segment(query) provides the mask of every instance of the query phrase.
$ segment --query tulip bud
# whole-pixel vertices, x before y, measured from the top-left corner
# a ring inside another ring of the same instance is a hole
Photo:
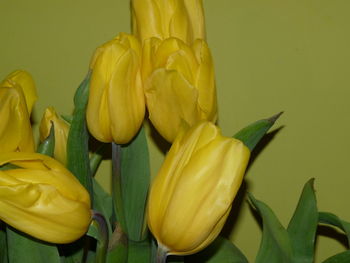
[[[5,152],[23,151],[32,152],[35,150],[34,145],[34,140],[27,106],[23,92],[21,88],[17,83],[12,86],[7,86],[8,82],[4,81],[0,86],[0,121],[1,119],[0,128],[0,153]]]
[[[205,39],[205,28],[203,7],[202,0],[171,0],[167,1],[161,0],[132,0],[132,20],[133,32],[142,42],[147,39],[152,37],[156,37],[163,40],[170,37],[174,37],[180,39],[186,43],[191,44],[197,39]]]
[[[53,107],[48,107],[45,112],[41,121],[39,130],[40,132],[40,141],[43,141],[49,136],[52,125],[54,125],[55,142],[54,157],[63,164],[66,164],[66,149],[67,141],[69,130],[69,124],[58,116]]]
[[[196,40],[193,45],[189,46],[180,40],[174,38],[170,38],[163,41],[154,38],[146,41],[144,46],[142,75],[144,80],[146,101],[149,113],[149,117],[154,126],[163,137],[170,142],[174,140],[179,130],[181,123],[184,122],[191,126],[200,120],[204,120],[215,121],[217,116],[215,80],[213,63],[209,48],[204,40]]]
[[[19,167],[15,169],[0,171],[0,219],[15,228],[34,237],[48,242],[57,243],[69,243],[81,237],[87,230],[91,221],[90,201],[89,194],[74,176],[61,164],[55,160],[47,156],[35,153],[12,152],[0,154],[0,166],[9,163]]]
[[[91,64],[92,74],[90,82],[90,90],[87,111],[87,122],[89,130],[94,137],[103,142],[115,142],[119,144],[128,143],[138,131],[144,118],[145,110],[145,102],[142,85],[140,68],[141,62],[141,47],[139,42],[133,35],[121,34],[119,36],[103,45],[95,51]]]
[[[37,94],[34,81],[30,74],[27,72],[22,70],[18,70],[13,72],[5,78],[5,79],[0,85],[0,87],[13,87],[17,85],[21,88],[24,94],[25,99],[29,115],[30,117],[34,104],[38,97]]]
[[[219,129],[213,124],[209,122],[200,122],[186,132],[180,132],[167,155],[163,164],[151,187],[148,202],[148,224],[151,231],[158,242],[158,246],[163,247],[168,254],[185,255],[196,253],[210,244],[217,236],[221,230],[231,209],[234,198],[242,182],[244,174],[250,155],[248,148],[239,140],[222,136]]]

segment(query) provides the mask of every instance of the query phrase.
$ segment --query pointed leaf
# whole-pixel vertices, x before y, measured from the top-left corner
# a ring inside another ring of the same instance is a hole
[[[350,250],[347,250],[347,251],[340,253],[329,258],[322,262],[325,263],[349,263],[350,259]]]
[[[251,203],[259,213],[261,215],[263,223],[263,234],[259,250],[256,259],[255,263],[267,263],[265,262],[274,263],[288,263],[292,262],[292,248],[287,231],[281,224],[271,209],[267,205],[260,201],[254,198],[252,194],[249,194],[249,198]]]
[[[287,229],[291,242],[293,248],[294,256],[294,261],[297,263],[310,263],[314,262],[314,253],[315,239],[318,221],[318,214],[315,193],[313,187],[314,178],[306,183],[304,187],[296,209]]]
[[[56,246],[51,244],[42,242],[34,239],[19,232],[7,226],[8,257],[10,263],[24,263],[22,262],[30,263],[45,263],[49,262],[56,263],[60,263],[60,259],[58,251]]]
[[[235,138],[240,140],[241,141],[252,151],[258,143],[267,132],[273,125],[283,112],[281,112],[267,119],[263,119],[255,122],[249,125],[241,130],[233,136]]]
[[[247,259],[241,251],[230,241],[224,238],[219,236],[212,244],[202,251],[196,254],[189,256],[185,257],[185,262],[208,263],[248,263]]]
[[[67,146],[67,166],[70,171],[75,175],[84,187],[89,191],[91,198],[93,197],[92,184],[91,174],[90,169],[90,164],[88,152],[88,143],[89,137],[86,124],[86,120],[85,115],[88,98],[89,90],[89,83],[90,75],[89,73],[77,90],[74,98],[74,102],[75,106],[72,120],[68,137]]]
[[[89,73],[77,90],[74,97],[74,110],[70,128],[67,143],[67,167],[77,178],[83,186],[87,189],[90,194],[92,205],[94,205],[93,196],[92,180],[90,168],[90,164],[88,146],[89,135],[88,134],[85,115],[89,92],[89,87],[90,71]],[[88,238],[84,237],[70,244],[61,246],[65,257],[65,261],[69,263],[74,262],[81,262],[83,257],[83,248],[88,245]]]
[[[342,220],[337,216],[331,213],[323,212],[319,212],[319,223],[327,224],[338,227],[339,228],[344,231],[348,239],[349,245],[350,243],[350,223]]]
[[[145,210],[146,202],[150,180],[150,172],[148,148],[144,129],[143,127],[131,143],[122,147],[121,154],[121,177],[124,210],[127,227],[128,237],[134,241],[142,241],[145,237]]]

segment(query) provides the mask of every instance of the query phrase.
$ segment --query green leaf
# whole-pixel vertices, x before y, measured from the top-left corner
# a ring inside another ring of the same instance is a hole
[[[87,76],[76,91],[74,98],[74,110],[70,128],[67,143],[67,167],[77,178],[80,182],[89,192],[92,204],[94,207],[93,193],[92,178],[90,168],[90,164],[88,146],[89,135],[88,134],[85,115],[89,92],[89,82],[91,74],[89,72]],[[70,263],[72,262],[77,263],[82,261],[83,255],[83,248],[88,245],[89,238],[83,237],[80,239],[70,244],[61,246],[65,257],[65,261]]]
[[[185,257],[185,262],[208,263],[248,263],[247,259],[241,251],[230,241],[224,238],[219,236],[215,241],[202,251],[196,254],[189,256]]]
[[[56,246],[51,244],[45,243],[20,233],[14,230],[7,226],[8,257],[10,263],[24,263],[22,262],[30,263],[48,263],[46,262],[55,263],[60,263],[60,259],[58,251]]]
[[[68,137],[67,146],[67,166],[70,171],[76,176],[81,183],[89,192],[92,200],[93,195],[92,186],[92,180],[90,168],[90,164],[88,146],[89,135],[88,134],[85,115],[89,92],[89,85],[90,73],[89,73],[77,90],[74,98],[74,102],[75,106],[72,120]]]
[[[331,225],[337,227],[345,232],[345,233],[347,237],[349,245],[350,243],[350,223],[347,222],[342,220],[337,216],[331,213],[323,212],[319,212],[319,223],[321,223]]]
[[[290,222],[287,229],[291,242],[293,248],[294,256],[294,262],[299,263],[310,263],[314,262],[314,253],[315,239],[318,221],[318,213],[316,199],[314,190],[313,185],[314,179],[311,179],[306,183],[304,187],[296,209]]]
[[[142,128],[132,142],[126,146],[122,146],[121,155],[121,182],[123,201],[123,205],[127,227],[128,238],[134,241],[140,241],[146,238],[145,223],[145,210],[146,202],[150,180],[150,172],[148,148],[144,128]]]
[[[263,232],[259,250],[256,259],[255,263],[267,263],[265,262],[274,263],[288,263],[292,262],[292,248],[288,234],[286,230],[281,224],[271,209],[267,205],[260,201],[254,198],[252,194],[249,194],[249,198],[251,203],[259,213],[261,215],[263,223]]]
[[[54,153],[55,145],[55,139],[54,128],[54,124],[52,123],[50,130],[49,136],[40,144],[37,150],[38,153],[44,154],[48,156],[53,157]]]
[[[252,151],[258,143],[267,132],[273,125],[283,112],[281,112],[269,118],[260,120],[253,123],[244,128],[234,135],[233,137],[241,141]]]
[[[150,263],[151,261],[151,243],[147,240],[140,242],[129,241],[128,246],[129,244],[128,255],[128,263]]]
[[[325,263],[349,263],[350,259],[350,250],[347,250],[347,251],[340,253],[329,258],[322,262]]]
[[[6,227],[5,223],[1,222],[0,223],[0,261],[1,263],[5,263],[8,262],[7,247],[7,240],[6,231]]]

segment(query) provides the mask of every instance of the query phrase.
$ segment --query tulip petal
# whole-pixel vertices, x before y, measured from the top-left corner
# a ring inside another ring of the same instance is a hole
[[[204,12],[202,0],[185,0],[184,2],[190,23],[191,27],[191,32],[192,36],[191,37],[192,41],[196,40],[197,39],[206,39],[205,25]]]
[[[1,121],[0,130],[0,152],[23,151],[34,151],[34,140],[31,127],[29,116],[26,107],[25,99],[22,90],[18,86],[12,87],[6,87],[2,86],[4,87],[0,87],[0,117]]]
[[[45,241],[56,243],[66,243],[71,242],[77,239],[85,233],[91,220],[90,203],[90,199],[86,190],[79,182],[65,167],[55,160],[47,156],[35,153],[11,152],[13,153],[0,154],[0,165],[8,163],[12,163],[20,168],[0,172],[0,219],[12,226],[28,234]]]
[[[216,126],[208,122],[201,122],[177,137],[168,153],[161,169],[154,181],[151,188],[149,199],[148,211],[149,227],[159,243],[168,248],[170,254],[184,255],[194,253],[207,246],[220,232],[231,208],[233,200],[240,186],[249,157],[249,150],[242,142],[235,139],[223,137]]]
[[[90,84],[90,91],[86,115],[89,130],[94,137],[103,142],[115,142],[121,144],[129,142],[134,136],[139,129],[143,120],[145,111],[145,105],[141,77],[141,47],[139,42],[134,36],[121,33],[118,37],[108,42],[96,50],[92,63],[93,68]]]
[[[198,96],[197,90],[192,86],[176,71],[168,71],[164,69],[159,69],[154,71],[147,83],[147,87],[145,91],[147,105],[149,112],[149,117],[155,127],[166,140],[173,141],[183,121],[190,125],[194,124],[199,118],[199,114],[196,103]]]
[[[21,70],[17,70],[8,75],[1,86],[5,85],[6,86],[13,87],[17,85],[21,88],[25,97],[25,99],[29,116],[31,115],[32,109],[38,97],[34,81],[32,77],[28,72]]]
[[[193,46],[193,49],[197,58],[199,62],[199,67],[195,82],[195,86],[196,86],[199,92],[199,96],[198,103],[202,113],[202,119],[211,120],[209,121],[215,122],[217,118],[217,101],[215,83],[215,76],[213,62],[210,50],[205,42],[201,40],[196,40]]]
[[[132,22],[133,29],[133,33],[135,34],[142,40],[154,37],[162,38],[163,34],[162,25],[163,25],[161,15],[161,11],[158,4],[156,0],[132,0],[132,12],[133,24]]]
[[[109,110],[111,117],[110,121],[111,121],[110,127],[114,142],[121,144],[125,144],[131,140],[140,128],[145,115],[145,101],[144,97],[140,71],[139,58],[133,50],[127,50],[120,58],[116,64],[114,73],[113,72],[108,92],[109,104]]]

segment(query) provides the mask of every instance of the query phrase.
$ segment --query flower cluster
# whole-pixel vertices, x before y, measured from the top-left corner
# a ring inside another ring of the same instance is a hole
[[[82,103],[79,127],[85,128],[85,119],[91,135],[101,142],[122,145],[130,144],[141,127],[146,115],[158,132],[172,145],[158,174],[152,183],[149,192],[146,216],[149,228],[164,254],[186,255],[194,253],[208,246],[219,234],[231,209],[234,198],[240,186],[251,151],[239,140],[223,136],[215,124],[217,117],[217,103],[213,60],[206,40],[202,0],[131,0],[133,34],[122,33],[96,49],[90,64],[88,97]],[[47,108],[40,124],[40,140],[42,144],[54,135],[53,158],[35,152],[30,116],[35,101],[37,97],[33,80],[27,72],[17,71],[6,78],[0,85],[0,146],[0,219],[19,230],[42,240],[55,243],[70,243],[86,233],[92,218],[89,190],[89,194],[73,174],[66,169],[71,161],[68,148],[76,117],[74,112],[71,126],[57,114],[51,106]],[[88,136],[86,130],[79,130],[76,140],[86,135],[85,146],[75,147],[74,154],[86,156],[74,159],[85,163],[77,165],[88,169],[78,170],[92,180],[89,171],[92,163],[88,153]],[[113,198],[117,220],[122,207],[124,189],[117,188]]]
[[[59,162],[52,158],[42,154],[35,153],[34,140],[30,120],[32,109],[37,97],[35,86],[32,77],[26,71],[15,71],[6,78],[0,85],[0,118],[2,122],[0,126],[0,181],[0,219],[6,223],[34,237],[53,243],[69,243],[79,238],[86,232],[91,220],[90,203],[90,197],[86,190],[72,174]],[[66,140],[60,135],[67,132],[68,127],[60,122],[53,109],[49,108],[46,112],[41,125],[41,136],[43,141],[49,134],[51,125],[54,125],[57,139],[56,144],[55,155],[58,160],[64,162],[66,153],[59,148],[65,148]]]
[[[132,2],[132,11],[134,35],[122,33],[96,50],[91,63],[92,74],[87,112],[88,127],[92,135],[100,141],[122,144],[128,143],[138,131],[144,119],[146,106],[152,124],[167,141],[173,142],[183,124],[191,126],[201,120],[216,121],[216,94],[213,62],[210,51],[205,41],[204,14],[201,0],[177,0],[173,1],[137,0]]]
[[[214,67],[210,50],[205,39],[205,26],[202,0],[132,0],[131,5],[132,11],[133,35],[122,33],[96,50],[90,66],[92,72],[89,99],[87,109],[87,121],[90,132],[97,139],[103,142],[111,142],[122,144],[129,143],[141,127],[147,109],[149,119],[158,132],[172,145],[160,171],[151,186],[148,203],[148,226],[164,253],[183,255],[195,253],[210,244],[220,232],[230,211],[233,200],[242,181],[250,153],[247,147],[240,141],[222,136],[219,129],[214,124],[217,118],[217,106]]]

